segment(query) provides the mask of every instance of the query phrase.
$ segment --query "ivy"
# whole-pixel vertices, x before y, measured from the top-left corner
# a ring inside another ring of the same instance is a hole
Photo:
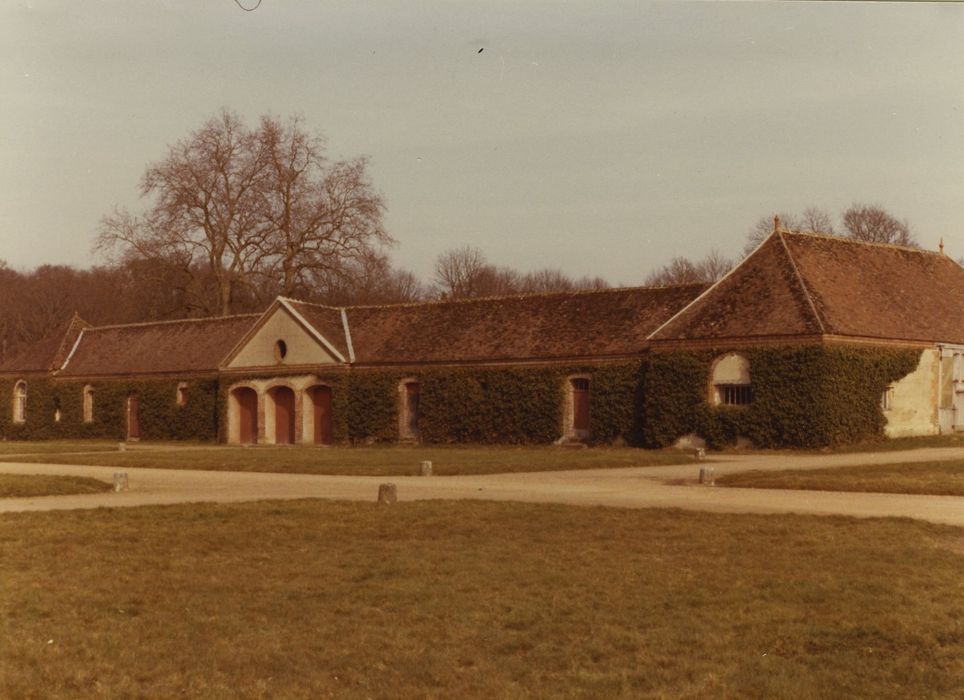
[[[805,345],[742,349],[729,347],[699,352],[659,353],[652,355],[646,381],[646,399],[643,411],[643,443],[650,447],[668,446],[687,433],[695,432],[705,438],[711,447],[720,447],[734,442],[738,436],[748,437],[757,447],[771,448],[782,447],[811,448],[839,444],[882,435],[885,419],[879,405],[881,393],[891,384],[914,370],[920,357],[920,350],[874,348],[822,345]],[[708,397],[711,366],[713,359],[736,349],[749,360],[753,389],[753,401],[749,406],[710,407]]]

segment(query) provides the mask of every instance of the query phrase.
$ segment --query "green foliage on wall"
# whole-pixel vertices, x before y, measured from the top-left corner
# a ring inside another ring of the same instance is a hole
[[[186,405],[177,405],[178,380],[68,382],[45,378],[27,378],[27,397],[26,420],[20,424],[12,421],[12,399],[15,380],[0,380],[0,396],[8,397],[7,409],[0,412],[0,433],[7,439],[67,439],[78,438],[125,439],[127,431],[127,400],[130,395],[137,393],[141,440],[168,440],[172,439],[212,441],[217,438],[217,381],[213,379],[193,379],[186,382]],[[83,390],[88,384],[93,390],[93,420],[87,424],[83,419]],[[59,408],[60,420],[54,420]]]
[[[399,413],[400,397],[398,387],[402,378],[408,375],[388,371],[354,372],[349,378],[342,411],[347,424],[347,436],[352,442],[367,441],[396,441],[399,436]]]
[[[746,436],[758,447],[822,447],[882,435],[885,422],[880,406],[880,396],[886,387],[914,370],[920,357],[920,350],[871,348],[819,345],[737,349],[749,361],[754,400],[749,406],[714,407],[709,404],[710,376],[713,360],[735,348],[696,352],[660,353],[652,355],[646,379],[646,400],[642,417],[644,445],[652,447],[668,446],[685,434],[695,432],[705,438],[711,447],[720,447],[735,441],[738,436]]]
[[[430,370],[421,374],[420,433],[423,441],[431,443],[459,442],[520,444],[525,443],[549,443],[559,438],[563,412],[563,382],[559,372],[553,369],[538,369],[500,368],[464,370],[460,369]]]

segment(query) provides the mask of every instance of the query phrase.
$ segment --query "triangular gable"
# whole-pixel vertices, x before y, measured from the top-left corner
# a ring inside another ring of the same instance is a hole
[[[824,333],[824,324],[815,307],[804,281],[791,256],[781,233],[774,233],[727,275],[708,289],[650,336],[651,342],[674,341],[678,342],[783,337],[818,336]]]
[[[343,363],[347,361],[343,354],[293,307],[286,299],[279,297],[269,307],[251,329],[238,343],[221,364],[224,369],[314,365]]]

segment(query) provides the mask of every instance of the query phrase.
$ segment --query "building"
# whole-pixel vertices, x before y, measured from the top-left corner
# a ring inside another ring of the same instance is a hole
[[[75,317],[57,334],[0,366],[0,389],[10,397],[10,410],[0,415],[0,431],[6,438],[93,437],[128,439],[198,439],[251,444],[327,444],[346,441],[501,442],[624,441],[658,447],[691,433],[718,445],[742,436],[765,446],[827,444],[873,435],[925,435],[964,429],[964,269],[943,254],[819,235],[777,231],[717,284],[607,290],[412,304],[334,308],[279,297],[262,314],[93,328]]]

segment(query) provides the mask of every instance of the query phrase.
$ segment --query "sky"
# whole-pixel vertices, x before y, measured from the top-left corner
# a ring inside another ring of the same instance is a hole
[[[438,253],[467,244],[481,249],[491,262],[524,270],[553,267],[575,276],[600,276],[615,284],[634,285],[674,256],[701,257],[712,249],[737,256],[752,225],[763,216],[817,206],[837,215],[854,202],[877,203],[909,223],[924,247],[936,249],[941,236],[953,257],[964,257],[964,4],[677,2],[388,2],[265,0],[250,13],[231,0],[62,0],[5,0],[0,8],[0,259],[20,270],[48,263],[86,266],[100,262],[91,247],[101,219],[116,206],[144,209],[138,186],[144,169],[222,108],[234,110],[253,127],[261,114],[302,115],[308,128],[326,136],[330,158],[370,157],[370,178],[386,199],[386,227],[399,243],[389,252],[394,262],[427,280]]]

